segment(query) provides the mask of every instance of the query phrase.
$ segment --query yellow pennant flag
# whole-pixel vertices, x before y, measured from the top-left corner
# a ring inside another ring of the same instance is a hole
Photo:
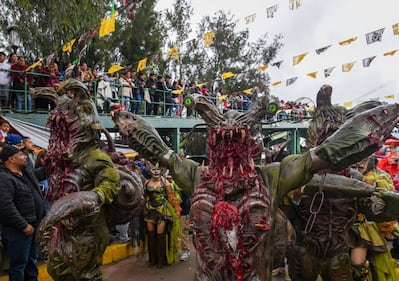
[[[40,59],[27,68],[26,71],[28,71],[37,67],[43,60],[43,58]]]
[[[76,38],[74,38],[63,46],[62,49],[63,52],[67,52],[71,53],[72,51],[72,47],[76,40]]]
[[[213,42],[215,31],[211,30],[213,31],[210,31],[204,34],[204,47],[207,47],[213,44]]]
[[[178,50],[178,46],[175,46],[171,47],[168,54],[168,58],[172,58],[173,59],[178,60],[179,56]]]
[[[384,98],[389,99],[394,99],[395,97],[395,95],[386,95],[388,96],[384,96]]]
[[[317,72],[312,72],[307,74],[307,76],[314,78],[317,78],[317,73],[319,72],[315,71]]]
[[[397,50],[393,50],[385,53],[382,55],[386,56],[390,55],[391,56],[395,55],[395,54],[399,49],[395,49]]]
[[[253,88],[249,88],[242,91],[242,92],[248,95],[252,93]]]
[[[281,81],[278,81],[274,82],[270,85],[272,86],[276,86],[281,84],[283,82]]]
[[[143,59],[138,62],[137,71],[138,72],[144,70],[146,68],[147,58],[145,58]]]
[[[345,108],[349,108],[352,107],[352,102],[344,102],[343,105]]]
[[[125,67],[123,67],[119,65],[113,65],[108,69],[108,73],[111,74],[123,69]]]
[[[229,95],[222,95],[218,98],[219,100],[220,101],[225,100],[228,96]]]
[[[358,37],[356,36],[357,37],[353,37],[346,40],[342,41],[339,42],[339,45],[344,46],[344,45],[348,45],[357,40]]]
[[[197,84],[197,87],[202,88],[205,84],[206,86],[207,82],[205,82]]]
[[[399,35],[399,23],[394,24],[392,26],[394,36],[395,35]]]
[[[268,65],[261,65],[263,66],[259,66],[258,65],[257,70],[261,71],[265,71],[268,67]]]
[[[221,76],[223,79],[227,79],[233,77],[235,74],[232,72],[224,72],[226,73],[222,73]]]
[[[117,12],[113,12],[112,15],[105,17],[101,22],[100,28],[99,31],[99,38],[103,37],[115,31],[115,27]]]
[[[304,59],[307,54],[308,53],[304,53],[293,57],[293,65],[297,65],[298,64]]]
[[[356,62],[355,61],[353,62],[347,63],[342,65],[342,72],[350,72]]]
[[[174,94],[182,94],[183,93],[183,89],[178,89],[180,90],[172,90],[171,93]]]

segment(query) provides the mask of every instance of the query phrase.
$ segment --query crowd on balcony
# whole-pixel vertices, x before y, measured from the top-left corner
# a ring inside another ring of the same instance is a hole
[[[207,96],[212,99],[219,111],[223,113],[231,109],[243,111],[248,110],[257,97],[263,92],[255,88],[249,95],[240,91],[225,94],[222,88],[211,89],[205,84],[197,85],[194,81],[174,80],[168,75],[158,75],[152,72],[147,77],[144,72],[137,72],[131,69],[125,69],[112,73],[99,72],[96,68],[89,68],[86,62],[75,64],[67,64],[63,70],[59,70],[58,64],[53,61],[47,62],[41,62],[33,68],[27,65],[23,56],[12,54],[7,57],[4,52],[0,52],[0,108],[15,111],[42,111],[46,112],[56,106],[51,101],[39,99],[32,101],[29,94],[29,88],[36,87],[53,87],[63,79],[72,78],[80,80],[87,85],[97,106],[99,113],[109,113],[112,109],[117,108],[137,114],[159,116],[191,117],[194,113],[183,106],[183,99],[185,95],[195,93]],[[274,120],[292,120],[294,115],[297,121],[310,116],[311,108],[306,104],[281,100],[280,109]]]

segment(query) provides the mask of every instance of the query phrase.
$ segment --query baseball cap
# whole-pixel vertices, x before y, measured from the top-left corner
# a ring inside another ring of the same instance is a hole
[[[0,160],[4,163],[12,156],[17,153],[21,151],[16,147],[12,145],[5,145],[2,150],[0,154]]]
[[[5,142],[7,143],[5,144],[12,145],[17,145],[23,143],[23,140],[21,136],[17,134],[9,133],[6,138]]]

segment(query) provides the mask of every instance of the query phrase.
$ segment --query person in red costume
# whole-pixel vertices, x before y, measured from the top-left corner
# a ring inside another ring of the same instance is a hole
[[[378,163],[378,168],[379,168],[389,173],[394,182],[395,189],[399,191],[399,153],[397,152],[390,152],[386,157],[379,160]]]

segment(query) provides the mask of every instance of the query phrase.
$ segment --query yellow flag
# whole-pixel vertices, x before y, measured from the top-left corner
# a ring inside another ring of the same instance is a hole
[[[247,95],[252,93],[253,88],[249,88],[242,91],[242,92],[246,94],[247,94]]]
[[[147,58],[145,58],[143,59],[138,62],[137,71],[138,72],[144,70],[146,68]]]
[[[399,35],[399,23],[394,24],[392,26],[394,36],[395,35]]]
[[[229,95],[221,95],[218,99],[221,101],[226,99],[228,96]]]
[[[175,46],[171,47],[168,54],[168,58],[172,58],[173,59],[178,60],[179,56],[178,50],[178,46]]]
[[[315,71],[317,72],[312,72],[307,74],[307,76],[314,78],[317,78],[317,73],[319,72]]]
[[[278,81],[274,82],[270,85],[272,86],[276,86],[281,84],[283,82],[281,81]]]
[[[388,96],[384,96],[384,98],[389,99],[394,99],[395,97],[395,95],[386,95]]]
[[[356,62],[355,61],[353,62],[347,63],[342,65],[342,72],[350,72]]]
[[[357,37],[353,37],[343,41],[340,41],[339,43],[341,46],[346,45],[348,45],[357,40],[358,37],[356,36]]]
[[[227,79],[233,77],[235,74],[232,72],[224,72],[226,73],[222,73],[221,76],[223,79]]]
[[[43,60],[43,58],[40,59],[27,68],[26,71],[28,71],[37,67]]]
[[[293,57],[293,65],[296,65],[300,63],[304,58],[307,54],[308,53],[304,53]]]
[[[345,108],[349,108],[352,107],[352,102],[344,102],[343,105]]]
[[[213,44],[213,42],[215,31],[212,30],[204,34],[204,47],[207,47]]]
[[[263,66],[259,66],[258,65],[257,70],[261,71],[265,71],[268,67],[268,65],[261,65]]]
[[[67,52],[71,53],[72,51],[72,47],[76,40],[76,38],[74,38],[63,46],[62,49],[63,52]]]
[[[108,69],[108,73],[111,74],[116,72],[124,68],[125,67],[123,67],[119,65],[113,65]]]
[[[174,94],[182,94],[183,93],[183,89],[178,89],[180,90],[172,90],[171,93]]]
[[[395,49],[397,50],[393,50],[385,53],[382,55],[386,56],[390,55],[391,56],[395,55],[395,54],[399,49]]]
[[[103,37],[115,31],[115,27],[117,12],[113,12],[112,15],[105,17],[101,22],[100,28],[99,31],[99,38]]]

